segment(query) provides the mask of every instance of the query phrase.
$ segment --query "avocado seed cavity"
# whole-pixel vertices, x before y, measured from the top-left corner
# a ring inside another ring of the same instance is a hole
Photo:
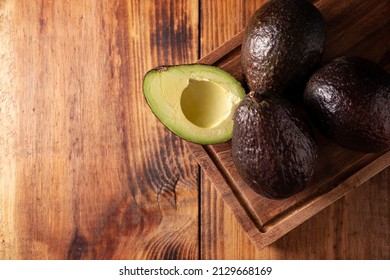
[[[228,91],[216,83],[208,80],[203,80],[189,79],[188,86],[183,90],[180,101],[183,114],[190,122],[199,127],[204,128],[213,128],[225,120],[230,114],[233,104],[229,99],[229,95]]]

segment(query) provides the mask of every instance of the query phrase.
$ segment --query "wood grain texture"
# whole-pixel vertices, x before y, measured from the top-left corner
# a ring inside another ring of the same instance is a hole
[[[0,129],[0,259],[198,259],[198,167],[182,141],[164,128],[150,112],[144,101],[141,89],[143,74],[149,69],[162,63],[185,63],[197,60],[198,5],[197,1],[48,1],[0,1],[1,70]]]
[[[331,1],[316,1],[316,4],[323,13],[330,27],[328,33],[334,35],[327,42],[327,50],[324,55],[324,60],[345,53],[360,55],[378,62],[387,68],[388,64],[385,60],[388,55],[388,42],[385,35],[389,25],[389,20],[385,15],[390,9],[387,1],[378,1],[368,12],[364,13],[373,3],[362,1],[357,3],[352,10],[359,16],[351,20],[339,21],[342,15],[350,17],[350,5],[332,5]],[[228,215],[230,221],[226,223],[226,216],[222,212],[214,213],[224,206],[207,180],[203,180],[202,197],[202,235],[202,258],[208,258],[318,258],[314,254],[307,257],[304,249],[300,252],[295,252],[290,255],[274,255],[271,246],[259,252],[253,248],[253,244],[247,243],[247,237],[242,241],[241,235],[236,232],[237,228],[234,222],[230,229],[229,223],[234,220]],[[353,249],[348,250],[347,242],[340,242],[345,249],[335,247],[333,252],[331,247],[326,248],[328,255],[323,255],[319,258],[382,258],[389,255],[388,246],[388,221],[381,231],[386,232],[379,243],[377,252],[368,253],[371,249],[372,244],[368,241],[366,245],[369,249],[359,256]],[[337,235],[345,238],[349,230],[344,227],[338,227]],[[334,45],[338,46],[339,41],[333,41],[335,37],[341,39],[347,36],[351,36],[338,47],[334,48]],[[367,37],[371,39],[376,38],[375,44],[371,43],[369,48],[366,41]],[[383,180],[384,189],[388,191],[388,181]],[[233,235],[227,240],[227,232],[233,232],[237,235]],[[383,210],[384,216],[388,214],[388,207]],[[377,15],[376,20],[372,21],[373,13]],[[248,253],[251,247],[254,254]],[[261,254],[269,249],[268,254]],[[377,215],[372,213],[366,213],[366,215]],[[305,241],[310,243],[309,236]],[[221,222],[208,222],[211,221],[219,220]],[[385,40],[385,45],[380,44]],[[233,61],[231,65],[237,65]],[[212,18],[218,16],[213,14]],[[365,29],[360,26],[367,26]],[[320,232],[324,232],[321,227]],[[238,237],[233,240],[233,236]],[[384,248],[383,243],[387,244]],[[384,225],[380,224],[378,228]],[[342,32],[341,36],[337,35]],[[218,205],[218,208],[213,205]]]
[[[200,0],[158,0],[146,1],[124,0],[102,1],[0,0],[0,259],[195,259],[199,257],[206,259],[276,259],[389,258],[389,169],[386,170],[265,249],[257,251],[244,231],[203,173],[199,177],[199,168],[184,142],[164,128],[151,113],[143,99],[141,88],[144,73],[152,67],[163,64],[192,63],[241,31],[254,10],[267,0],[230,0],[222,1]],[[336,29],[331,44],[340,43],[339,50],[365,56],[389,66],[388,54],[382,48],[389,45],[389,36],[382,36],[388,29],[388,21],[379,21],[375,14],[384,15],[389,1],[379,0],[375,11],[364,11],[368,4],[360,1],[317,0],[316,4],[327,13],[327,20],[346,29],[341,36]],[[348,20],[351,14],[364,20],[367,28],[362,30],[354,20]],[[382,46],[370,43],[381,39]],[[381,24],[374,33],[369,28]],[[197,192],[201,176],[201,195]],[[328,6],[328,1],[338,2]]]
[[[202,57],[209,53],[233,37],[238,33],[244,29],[252,14],[256,9],[268,0],[245,1],[247,0],[228,0],[224,1],[202,0],[200,3],[200,53]]]

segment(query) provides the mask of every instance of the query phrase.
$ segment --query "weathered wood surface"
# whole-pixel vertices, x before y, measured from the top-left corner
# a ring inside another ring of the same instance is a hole
[[[389,189],[390,173],[388,169],[321,212],[270,246],[260,251],[256,249],[204,174],[200,175],[195,159],[184,142],[164,128],[150,112],[144,101],[141,90],[143,74],[149,69],[161,64],[192,63],[241,31],[253,11],[266,1],[230,0],[222,1],[200,0],[177,1],[173,0],[135,1],[129,0],[97,1],[1,0],[0,6],[0,259],[129,259],[266,258],[390,258],[389,239]],[[369,1],[334,1],[320,0],[315,3],[327,14],[336,16],[326,19],[348,27],[346,31],[334,30],[333,38],[339,45],[340,50],[372,55],[375,61],[380,59],[377,45],[372,46],[371,41],[379,39],[389,49],[389,36],[381,36],[388,28],[388,19],[383,21],[388,1],[376,1],[377,9],[364,9]],[[369,32],[377,24],[381,25],[377,32]],[[359,28],[363,16],[366,28]],[[388,52],[382,62],[389,63]],[[360,47],[348,49],[351,45]]]
[[[189,63],[198,59],[198,3],[194,1],[56,1],[0,0],[0,87],[0,221],[0,258],[23,259],[133,259],[198,259],[198,166],[182,141],[160,125],[145,104],[141,89],[143,75],[150,68],[163,63]]]

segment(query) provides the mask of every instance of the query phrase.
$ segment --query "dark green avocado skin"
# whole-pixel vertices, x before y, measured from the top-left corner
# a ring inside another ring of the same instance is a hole
[[[244,36],[241,52],[241,61],[243,73],[248,86],[250,90],[258,90],[267,89],[268,91],[279,92],[285,91],[287,87],[295,87],[300,85],[308,76],[313,68],[320,61],[323,51],[326,32],[326,28],[324,20],[321,14],[317,8],[309,2],[304,0],[270,0],[256,11],[252,16],[247,26]]]
[[[310,181],[316,165],[318,156],[318,148],[309,127],[298,110],[282,96],[252,91],[243,100],[235,112],[232,142],[232,153],[233,161],[242,179],[256,192],[266,197],[274,199],[280,199],[289,197],[305,188]]]
[[[322,134],[334,142],[346,148],[366,153],[390,150],[390,75],[376,63],[362,58],[349,56],[350,57],[340,57],[332,60],[318,70],[309,80],[304,93],[304,103],[311,120]]]

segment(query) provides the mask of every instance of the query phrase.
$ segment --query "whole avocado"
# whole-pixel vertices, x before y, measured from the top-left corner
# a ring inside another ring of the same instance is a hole
[[[293,87],[301,85],[308,76],[315,65],[320,61],[323,51],[324,46],[326,29],[325,22],[321,14],[317,8],[309,2],[304,0],[270,0],[255,12],[252,16],[245,31],[241,52],[241,61],[243,73],[250,90],[258,90],[265,89],[275,92],[282,92],[288,87]]]
[[[232,153],[233,161],[241,177],[254,191],[268,198],[277,199],[286,198],[302,190],[310,181],[316,165],[318,156],[318,148],[310,129],[298,110],[282,96],[263,92],[251,91],[241,102],[234,115],[234,121],[232,143]]]
[[[345,56],[331,60],[317,71],[309,80],[304,93],[304,101],[305,107],[312,121],[325,136],[334,142],[346,148],[363,152],[378,152],[390,150],[390,75],[377,64],[366,59],[354,56]]]

